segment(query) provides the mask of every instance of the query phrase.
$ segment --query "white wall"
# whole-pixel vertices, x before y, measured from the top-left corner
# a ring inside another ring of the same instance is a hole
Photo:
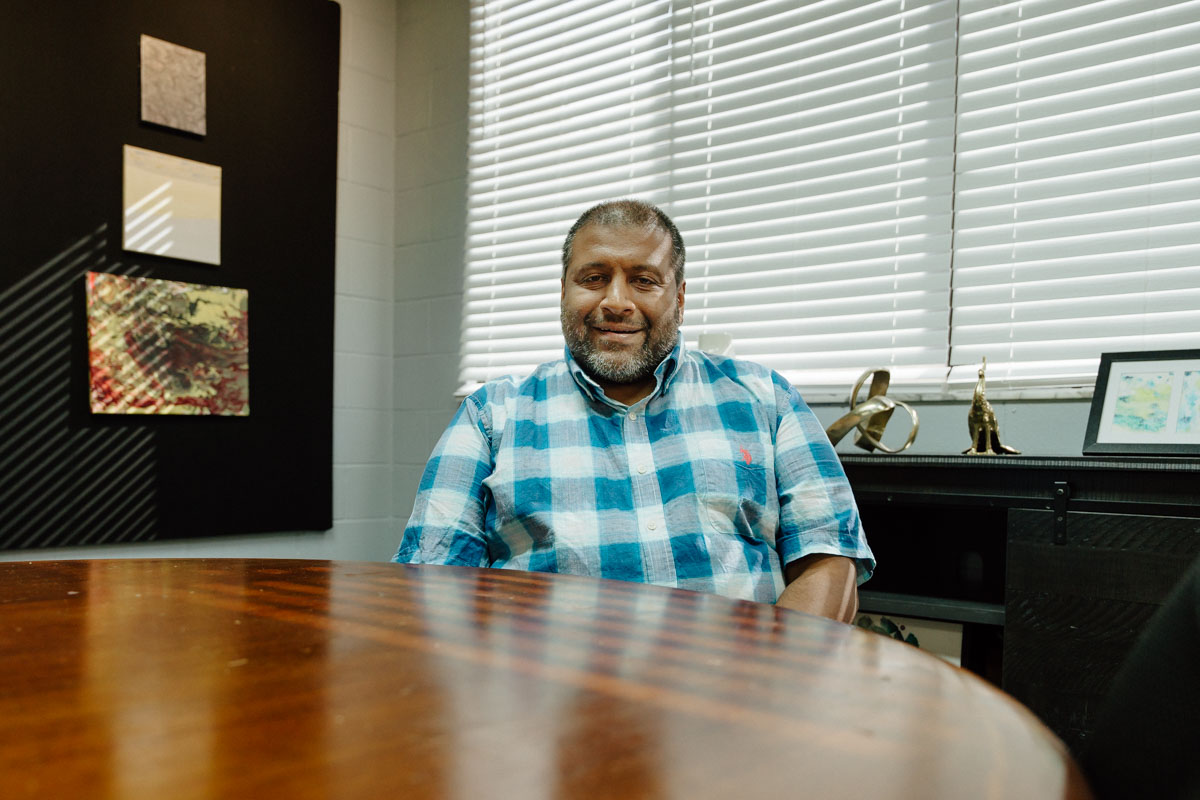
[[[394,270],[392,251],[394,244],[397,18],[394,0],[341,0],[342,18],[338,172],[334,393],[333,529],[321,539],[322,555],[334,558],[386,559],[396,550],[391,498],[392,480],[393,336],[395,313],[392,297]]]
[[[1031,456],[1080,456],[1091,400],[1035,400],[1017,401],[989,400],[996,414],[1001,442]],[[937,455],[958,454],[970,446],[970,436],[967,423],[970,400],[955,402],[913,403],[920,422],[917,438],[905,455]],[[892,448],[902,446],[909,429],[908,417],[903,410],[896,410],[882,441]],[[844,405],[813,404],[813,410],[826,428],[849,410],[848,399]],[[867,453],[853,445],[854,433],[850,432],[837,446],[839,452],[861,454]]]
[[[395,394],[393,511],[398,524],[396,544],[411,508],[423,466],[436,440],[458,406],[452,395],[457,385],[457,362],[461,333],[462,285],[465,231],[469,18],[469,0],[399,0],[397,15],[397,108],[395,236]]]

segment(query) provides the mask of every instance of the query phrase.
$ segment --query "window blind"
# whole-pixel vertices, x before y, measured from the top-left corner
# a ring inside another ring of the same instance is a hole
[[[706,330],[732,333],[737,354],[778,369],[808,395],[828,391],[845,393],[865,367],[890,366],[894,385],[944,380],[946,362],[953,154],[954,2],[767,2],[709,2],[684,5],[674,17],[673,100],[669,210],[689,242],[688,289],[684,333],[689,342]]]
[[[561,355],[558,248],[572,220],[595,201],[633,196],[659,205],[676,220],[688,245],[686,309],[682,333],[692,347],[702,332],[731,333],[737,353],[780,370],[812,399],[842,395],[862,370],[881,365],[893,371],[893,393],[942,393],[973,384],[978,363],[987,356],[991,386],[1091,386],[1100,352],[1200,346],[1200,88],[1200,2],[993,0],[817,0],[473,0],[467,262],[460,392],[499,375],[520,374]]]
[[[473,0],[467,246],[463,349],[460,376],[464,391],[497,376],[528,373],[539,363],[561,357],[563,344],[558,314],[561,269],[558,253],[567,230],[578,214],[599,200],[629,195],[660,203],[670,179],[671,2],[524,0]]]
[[[954,3],[913,0],[830,1],[798,5],[792,0],[711,0],[707,2],[560,2],[475,0],[473,20],[467,262],[462,391],[495,376],[524,372],[561,354],[558,248],[571,222],[594,202],[631,195],[659,205],[676,221],[688,246],[686,309],[682,333],[692,347],[706,330],[733,334],[737,354],[777,368],[805,390],[845,391],[866,366],[891,366],[895,382],[943,382],[947,360],[954,93]]]
[[[958,110],[957,181],[952,314],[951,385],[971,383],[982,356],[988,357],[989,382],[1092,384],[1101,352],[1196,347],[1200,342],[1200,57],[1200,3],[1127,0],[1008,2],[961,0]]]

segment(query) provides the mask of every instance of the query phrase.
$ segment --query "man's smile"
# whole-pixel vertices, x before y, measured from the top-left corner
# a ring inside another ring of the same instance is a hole
[[[593,334],[602,341],[614,343],[630,343],[636,340],[638,334],[643,333],[647,327],[644,321],[640,322],[620,321],[605,319],[603,315],[594,312],[591,317],[599,317],[585,320],[587,326]]]
[[[636,327],[622,326],[610,324],[601,324],[599,325],[591,325],[591,330],[597,334],[601,340],[616,343],[628,343],[634,341],[643,331],[644,327]]]

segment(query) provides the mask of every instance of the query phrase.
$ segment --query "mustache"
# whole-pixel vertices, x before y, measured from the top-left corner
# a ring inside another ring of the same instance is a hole
[[[626,317],[606,313],[599,309],[596,309],[584,318],[584,322],[589,325],[594,326],[606,323],[616,325],[636,325],[641,328],[645,328],[649,327],[645,318],[639,314],[637,317]]]

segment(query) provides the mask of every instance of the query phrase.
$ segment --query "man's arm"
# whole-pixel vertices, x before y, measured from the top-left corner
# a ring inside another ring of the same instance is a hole
[[[488,566],[488,554],[484,527],[490,497],[483,483],[493,468],[487,431],[472,397],[467,398],[436,445],[423,473],[415,502],[394,561],[401,563]]]
[[[785,379],[773,373],[779,422],[776,434],[776,477],[780,506],[780,526],[775,540],[786,586],[776,603],[850,623],[857,611],[857,584],[868,578],[875,567],[874,557],[866,541],[854,496],[838,457],[812,411]]]
[[[811,554],[791,562],[785,567],[784,576],[786,587],[777,600],[775,605],[826,617],[846,623],[852,622],[858,610],[858,598],[856,584],[856,567],[853,560],[843,556],[824,554]]]

